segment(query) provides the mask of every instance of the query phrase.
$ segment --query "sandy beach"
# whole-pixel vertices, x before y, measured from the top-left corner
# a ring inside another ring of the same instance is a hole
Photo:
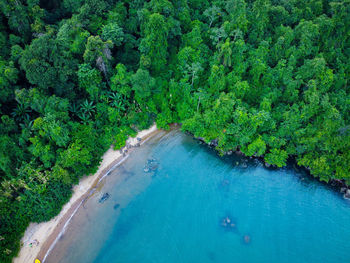
[[[48,251],[50,251],[59,237],[60,233],[62,233],[72,217],[84,201],[89,197],[92,190],[96,187],[103,176],[111,169],[123,161],[126,156],[118,150],[113,150],[113,146],[103,155],[102,160],[97,172],[93,175],[87,176],[81,179],[78,185],[74,186],[72,196],[69,202],[65,205],[63,207],[60,213],[54,218],[47,222],[30,224],[21,240],[22,247],[17,257],[13,261],[13,263],[29,263],[34,262],[37,258],[43,262]],[[142,143],[158,131],[155,124],[151,128],[139,132],[135,138],[130,137],[127,141],[127,144],[134,146],[138,143]],[[136,138],[141,138],[141,142],[140,141]]]

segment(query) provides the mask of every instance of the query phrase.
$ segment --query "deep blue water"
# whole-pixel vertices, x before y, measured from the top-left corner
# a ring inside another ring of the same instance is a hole
[[[278,263],[289,262],[306,263],[349,262],[350,242],[350,203],[342,198],[338,193],[301,172],[297,172],[291,167],[278,170],[267,170],[256,160],[247,160],[239,156],[219,157],[211,150],[186,135],[176,131],[160,134],[132,153],[130,158],[105,179],[104,185],[82,208],[46,262],[105,263],[128,263],[141,262],[145,263],[212,262],[255,262]],[[152,157],[156,160],[153,164],[154,172],[144,173],[144,167]],[[102,205],[97,201],[105,191],[111,195]],[[234,226],[223,226],[224,218],[229,218]]]

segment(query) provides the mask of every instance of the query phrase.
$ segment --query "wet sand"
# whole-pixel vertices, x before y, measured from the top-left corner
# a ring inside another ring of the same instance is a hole
[[[30,224],[21,240],[22,247],[17,257],[12,261],[15,263],[27,263],[34,262],[36,258],[37,258],[43,262],[46,256],[51,250],[64,231],[66,227],[78,209],[91,194],[94,191],[101,180],[110,170],[122,162],[128,155],[124,156],[119,150],[114,150],[112,146],[102,157],[102,161],[97,172],[93,175],[88,176],[81,179],[78,185],[74,186],[72,196],[69,202],[64,206],[59,214],[48,222]],[[127,142],[134,147],[139,142],[136,138],[141,138],[141,144],[159,131],[154,124],[151,128],[139,132],[135,138],[129,138]],[[30,243],[36,240],[40,243],[34,244],[30,247]],[[127,150],[132,150],[133,148]]]

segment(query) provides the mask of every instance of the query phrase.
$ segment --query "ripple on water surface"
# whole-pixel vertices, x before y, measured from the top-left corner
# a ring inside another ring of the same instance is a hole
[[[177,131],[173,131],[166,133],[160,133],[134,152],[124,163],[103,180],[103,185],[95,195],[90,198],[73,219],[65,234],[47,259],[47,263],[71,262],[80,263],[94,263],[177,262],[297,262],[346,262],[350,248],[350,205],[337,193],[307,176],[290,168],[275,170],[268,170],[255,160],[247,160],[235,155],[223,158],[218,157],[213,151],[195,141],[190,137]],[[103,193],[109,193],[109,198],[102,203],[97,202]]]

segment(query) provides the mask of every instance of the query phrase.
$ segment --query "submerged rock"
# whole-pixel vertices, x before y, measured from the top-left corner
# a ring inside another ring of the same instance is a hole
[[[236,229],[236,225],[233,221],[233,219],[228,216],[227,216],[221,220],[221,226],[225,228],[226,229],[230,230],[234,230]]]
[[[347,189],[343,196],[345,199],[349,199],[350,201],[350,189]]]
[[[223,186],[228,186],[230,184],[229,180],[225,179],[224,179],[221,184]]]
[[[99,200],[99,203],[102,203],[106,201],[110,196],[110,195],[107,191],[106,194],[105,192]]]
[[[157,170],[159,166],[159,164],[157,160],[153,158],[149,159],[148,158],[147,162],[144,167],[144,172],[146,173],[153,172]]]
[[[251,237],[248,235],[244,235],[243,240],[245,244],[249,244],[251,241]]]
[[[268,168],[272,166],[268,163],[266,162],[264,163],[265,167],[267,167]]]
[[[196,137],[198,138],[194,138],[202,142],[205,142],[205,139],[202,137]]]
[[[114,205],[113,208],[115,210],[117,210],[120,206],[120,204],[118,203]]]

